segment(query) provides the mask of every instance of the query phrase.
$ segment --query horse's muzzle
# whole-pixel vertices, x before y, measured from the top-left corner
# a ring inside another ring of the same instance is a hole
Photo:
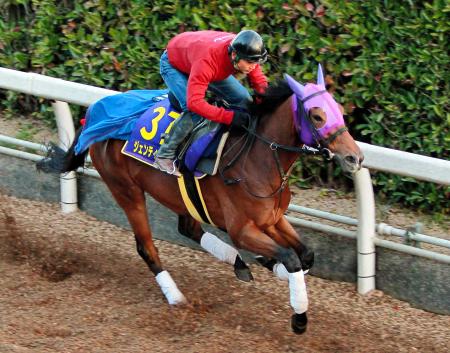
[[[362,167],[362,163],[364,159],[364,157],[361,152],[360,154],[349,154],[343,157],[341,156],[337,156],[340,163],[345,172],[352,174],[353,174],[359,171]]]

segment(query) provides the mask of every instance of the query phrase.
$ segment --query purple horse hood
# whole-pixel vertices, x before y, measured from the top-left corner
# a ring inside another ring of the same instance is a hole
[[[332,95],[325,90],[324,75],[320,64],[319,63],[318,74],[318,79],[317,84],[310,83],[303,85],[290,76],[285,73],[285,79],[294,93],[292,101],[292,108],[294,113],[295,125],[299,134],[300,140],[307,145],[311,145],[316,142],[311,128],[311,124],[307,119],[310,110],[315,107],[320,108],[325,112],[327,120],[324,126],[316,130],[320,138],[325,139],[334,130],[341,126],[345,126],[343,115]],[[297,99],[302,101],[304,111],[299,114],[298,109],[302,109],[298,105]]]

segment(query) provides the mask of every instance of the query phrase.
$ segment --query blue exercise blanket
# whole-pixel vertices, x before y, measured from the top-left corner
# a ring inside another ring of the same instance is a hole
[[[90,105],[86,114],[86,122],[75,148],[75,153],[80,154],[90,147],[93,143],[106,140],[112,138],[122,140],[128,139],[139,117],[157,102],[167,98],[168,90],[132,90],[103,98]]]

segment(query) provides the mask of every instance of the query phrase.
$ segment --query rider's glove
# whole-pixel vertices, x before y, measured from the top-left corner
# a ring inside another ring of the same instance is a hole
[[[234,114],[233,119],[231,122],[231,126],[240,128],[243,127],[248,127],[251,117],[247,112],[238,111],[234,111]]]

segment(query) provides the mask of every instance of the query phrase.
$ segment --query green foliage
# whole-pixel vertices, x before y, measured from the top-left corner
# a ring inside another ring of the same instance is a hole
[[[118,90],[160,88],[163,84],[158,70],[159,58],[169,39],[177,33],[190,30],[213,29],[236,32],[244,28],[251,28],[263,34],[271,57],[265,67],[272,81],[286,72],[304,82],[315,79],[316,64],[321,61],[327,73],[326,80],[338,101],[344,105],[348,114],[347,121],[353,135],[359,140],[386,147],[445,159],[449,159],[449,138],[450,113],[448,98],[450,80],[449,49],[450,5],[446,0],[387,0],[381,1],[313,0],[309,1],[294,0],[263,2],[255,0],[240,1],[118,0],[5,0],[0,3],[0,66],[26,71],[32,71],[64,79]],[[448,212],[450,189],[381,173],[374,174],[375,189],[388,200],[427,210]],[[347,184],[338,169],[326,166],[315,158],[298,165],[293,181],[307,187],[310,183],[326,185],[333,183]],[[0,93],[2,107],[8,111],[17,110],[39,112],[46,120],[51,118],[50,108],[42,108],[42,101],[8,92]]]

